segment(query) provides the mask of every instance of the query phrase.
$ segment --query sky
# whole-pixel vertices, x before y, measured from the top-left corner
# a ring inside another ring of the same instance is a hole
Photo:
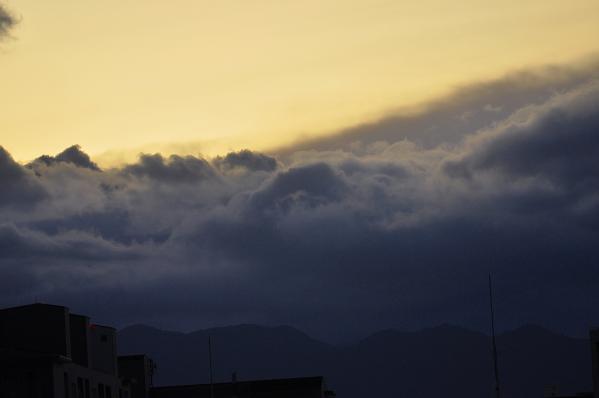
[[[0,5],[0,307],[39,301],[65,305],[100,322],[121,327],[139,322],[175,331],[243,323],[294,326],[327,341],[346,342],[386,328],[410,330],[450,323],[485,331],[489,325],[487,277],[494,274],[497,324],[500,331],[531,323],[581,337],[597,320],[599,266],[599,111],[598,4],[594,2],[451,2],[267,2],[170,2],[55,2],[12,1]]]
[[[29,161],[43,153],[55,153],[76,142],[105,166],[134,160],[139,152],[160,152],[212,156],[239,149],[269,150],[316,136],[325,135],[423,103],[471,82],[498,78],[515,69],[572,62],[599,50],[598,2],[591,0],[549,0],[463,1],[311,0],[303,1],[275,0],[210,2],[193,0],[158,1],[146,0],[71,1],[7,0],[5,5],[19,20],[10,40],[4,40],[0,68],[2,143],[18,161]]]

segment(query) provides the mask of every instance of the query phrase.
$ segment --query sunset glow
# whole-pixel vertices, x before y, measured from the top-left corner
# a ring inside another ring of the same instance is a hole
[[[267,150],[317,136],[328,135],[349,126],[375,120],[403,108],[447,94],[459,86],[500,77],[515,70],[583,60],[599,50],[599,4],[596,0],[456,1],[423,0],[419,2],[371,0],[299,1],[276,0],[211,2],[190,0],[162,1],[133,1],[9,0],[6,5],[20,20],[9,37],[0,44],[0,107],[2,144],[20,161],[28,161],[43,153],[55,153],[76,142],[103,163],[134,160],[138,152],[164,151],[212,156],[244,148]]]

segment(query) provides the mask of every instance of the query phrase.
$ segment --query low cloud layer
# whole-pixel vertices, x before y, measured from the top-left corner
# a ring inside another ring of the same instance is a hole
[[[488,322],[486,280],[489,271],[495,275],[499,324],[506,328],[533,321],[565,332],[580,334],[593,322],[599,297],[596,287],[599,273],[599,80],[574,78],[558,90],[531,89],[526,104],[502,91],[496,96],[480,87],[479,100],[469,99],[478,112],[489,116],[458,132],[457,123],[451,140],[419,140],[420,130],[395,136],[386,124],[383,140],[347,135],[336,149],[328,142],[291,150],[277,158],[247,150],[211,159],[143,154],[136,163],[103,171],[76,146],[58,155],[41,157],[25,167],[14,162],[6,150],[0,150],[0,261],[2,306],[38,300],[63,303],[103,321],[119,325],[142,322],[178,329],[242,322],[295,325],[321,337],[344,340],[387,326],[409,329],[449,322],[485,329]],[[431,128],[443,130],[438,123],[440,104],[430,115]],[[424,129],[426,114],[413,126]],[[442,111],[450,116],[453,105]]]

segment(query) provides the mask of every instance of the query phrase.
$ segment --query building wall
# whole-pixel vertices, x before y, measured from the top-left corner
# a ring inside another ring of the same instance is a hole
[[[51,361],[31,361],[24,363],[0,363],[0,397],[5,398],[44,398],[53,397],[52,393],[54,388],[51,366]]]
[[[133,398],[144,398],[149,397],[149,392],[152,385],[153,374],[155,366],[153,361],[145,355],[131,355],[118,357],[118,369],[119,377],[130,385]]]
[[[88,330],[90,354],[90,367],[95,370],[114,375],[117,375],[117,355],[116,334],[116,330],[110,327],[98,325],[91,325]]]
[[[70,327],[71,349],[71,355],[73,362],[74,362],[82,366],[89,366],[89,318],[85,316],[70,314]]]
[[[122,388],[118,376],[84,367],[74,363],[65,363],[63,364],[55,364],[53,368],[54,392],[56,398],[131,398],[129,391]]]
[[[68,309],[64,307],[42,304],[31,305],[0,310],[0,347],[4,347],[65,356],[71,357],[69,314]]]

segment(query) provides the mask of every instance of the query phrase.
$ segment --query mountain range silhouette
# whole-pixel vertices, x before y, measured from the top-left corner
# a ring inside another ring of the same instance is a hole
[[[413,332],[390,330],[381,331],[353,344],[333,345],[319,341],[296,329],[288,326],[268,327],[253,325],[240,325],[200,330],[189,333],[166,331],[143,325],[134,325],[121,330],[118,337],[120,354],[146,353],[158,363],[154,385],[207,383],[209,373],[207,336],[212,338],[215,382],[229,382],[234,371],[240,380],[311,376],[320,375],[325,376],[329,388],[334,389],[339,397],[354,398],[367,396],[456,397],[484,397],[493,394],[493,375],[490,337],[482,333],[450,325],[445,325]],[[561,335],[535,325],[528,325],[498,335],[499,369],[503,397],[542,397],[546,386],[556,385],[561,393],[571,393],[591,390],[591,362],[588,340]]]

